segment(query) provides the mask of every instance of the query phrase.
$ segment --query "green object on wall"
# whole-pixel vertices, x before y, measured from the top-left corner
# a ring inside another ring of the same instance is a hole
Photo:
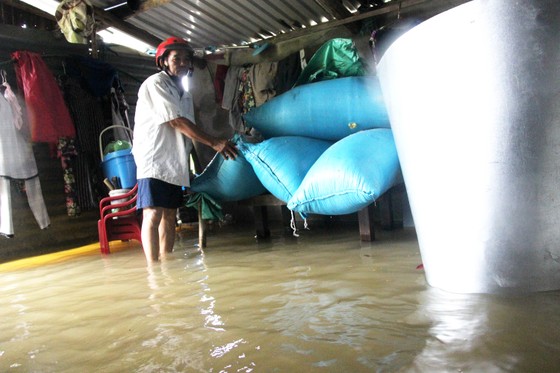
[[[366,75],[365,67],[359,55],[352,39],[342,38],[334,38],[322,45],[315,53],[304,68],[293,87],[318,81],[354,76],[361,76]]]

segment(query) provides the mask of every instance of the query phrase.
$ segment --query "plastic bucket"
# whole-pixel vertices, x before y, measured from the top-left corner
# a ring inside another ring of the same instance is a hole
[[[116,177],[120,183],[119,187],[125,189],[134,187],[137,181],[136,176],[136,167],[133,156],[130,149],[126,149],[115,151],[103,156],[103,152],[102,137],[105,132],[111,129],[119,128],[128,131],[132,136],[132,131],[130,128],[119,125],[113,125],[107,127],[101,131],[99,138],[99,145],[100,155],[102,160],[101,165],[104,176],[111,181]]]
[[[130,191],[130,189],[117,189],[109,191],[109,196],[112,197],[117,196],[124,195]],[[128,198],[130,197],[124,197],[126,198],[112,200],[110,205],[113,205],[125,202],[130,199]],[[113,213],[116,212],[120,211],[120,208],[116,208],[111,210]]]
[[[130,149],[124,149],[107,154],[101,164],[103,171],[105,177],[111,180],[115,177],[117,177],[120,183],[120,187],[124,189],[134,187],[137,181],[136,178],[136,166]]]

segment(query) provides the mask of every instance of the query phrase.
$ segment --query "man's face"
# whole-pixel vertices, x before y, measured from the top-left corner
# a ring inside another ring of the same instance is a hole
[[[174,76],[182,77],[188,74],[189,69],[192,65],[192,60],[189,56],[188,52],[184,50],[171,50],[169,54],[165,60],[164,58],[164,65],[170,75]]]

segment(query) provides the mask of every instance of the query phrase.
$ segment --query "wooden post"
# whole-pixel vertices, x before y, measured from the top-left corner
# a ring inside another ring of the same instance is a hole
[[[270,232],[268,224],[268,213],[267,206],[253,206],[255,223],[256,231],[256,238],[265,238],[270,237]]]
[[[361,209],[358,213],[359,225],[360,235],[361,241],[375,241],[375,234],[372,213],[373,205],[369,205]]]
[[[200,200],[198,203],[198,213],[199,233],[199,248],[202,249],[206,247],[206,237],[205,222],[202,216],[202,203]]]

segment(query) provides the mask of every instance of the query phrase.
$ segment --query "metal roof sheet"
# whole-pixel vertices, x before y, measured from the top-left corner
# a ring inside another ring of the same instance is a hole
[[[449,8],[471,0],[88,0],[96,9],[96,16],[101,29],[107,27],[124,32],[155,48],[160,41],[170,36],[177,36],[189,40],[194,48],[207,50],[211,52],[217,49],[226,48],[257,47],[263,44],[262,39],[274,38],[273,42],[311,34],[314,28],[318,31],[345,25],[352,34],[357,34],[368,22],[377,27],[399,18],[401,14],[419,16],[430,16]],[[12,3],[25,1],[34,6],[54,0],[2,0]]]
[[[334,15],[316,0],[149,0],[141,2],[147,10],[140,10],[125,18],[125,21],[163,40],[171,35],[182,37],[190,41],[195,48],[207,48],[244,46],[297,29],[306,28],[336,19]],[[128,7],[127,2],[123,0],[90,0],[93,5],[102,9],[111,9],[114,13],[120,7]],[[341,2],[348,11],[353,13],[361,3],[357,0],[345,0]]]

